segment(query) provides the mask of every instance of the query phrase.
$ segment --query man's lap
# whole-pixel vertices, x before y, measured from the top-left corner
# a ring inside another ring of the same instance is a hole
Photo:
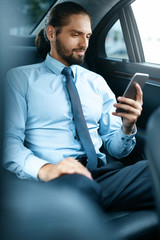
[[[152,188],[149,169],[148,166],[148,161],[144,160],[136,163],[132,165],[124,167],[120,162],[114,162],[109,164],[94,171],[94,179],[101,187],[103,202],[105,209],[110,209],[115,210],[140,208],[145,207],[149,207],[153,206]]]
[[[124,210],[129,209],[149,207],[153,206],[152,189],[150,175],[147,161],[143,160],[138,162],[135,164],[126,167],[125,168],[121,162],[113,162],[99,168],[98,168],[92,172],[93,181],[89,179],[82,175],[76,174],[68,175],[64,175],[50,182],[49,184],[53,184],[55,186],[63,188],[68,187],[77,191],[81,194],[86,196],[93,201],[101,205],[107,210]]]

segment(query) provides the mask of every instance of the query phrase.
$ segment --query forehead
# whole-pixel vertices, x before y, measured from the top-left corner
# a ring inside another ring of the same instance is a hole
[[[73,14],[68,17],[68,24],[62,28],[62,31],[76,31],[76,30],[87,34],[92,32],[91,27],[91,21],[88,15],[82,14]]]

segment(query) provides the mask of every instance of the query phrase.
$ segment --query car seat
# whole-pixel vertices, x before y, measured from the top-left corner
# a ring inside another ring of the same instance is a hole
[[[149,240],[154,239],[154,240],[158,239],[158,218],[155,211],[151,209],[144,210],[115,212],[106,213],[106,217],[105,221],[106,223],[111,222],[116,230],[112,233],[115,235],[115,239],[119,240],[123,239],[142,240]],[[6,71],[13,67],[41,62],[42,60],[37,51],[34,45],[34,41],[35,37],[34,36],[29,38],[21,37],[15,37],[13,35],[10,39],[8,49],[8,54],[6,66]],[[7,181],[12,181],[13,176],[9,176]],[[12,203],[12,209],[14,206]],[[107,235],[105,239],[107,240]],[[4,174],[7,175],[7,173]],[[18,226],[17,229],[18,232]]]

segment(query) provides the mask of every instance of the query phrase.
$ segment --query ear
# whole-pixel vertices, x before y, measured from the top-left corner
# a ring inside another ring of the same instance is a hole
[[[49,41],[53,42],[55,40],[56,32],[55,28],[53,26],[49,25],[46,30],[46,34]]]

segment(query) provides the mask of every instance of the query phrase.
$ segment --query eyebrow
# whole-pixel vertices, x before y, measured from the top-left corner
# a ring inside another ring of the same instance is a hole
[[[84,32],[77,30],[70,30],[70,32],[76,32],[74,33],[84,34]],[[89,35],[91,36],[92,34],[92,32],[89,32],[89,33],[86,34]]]

